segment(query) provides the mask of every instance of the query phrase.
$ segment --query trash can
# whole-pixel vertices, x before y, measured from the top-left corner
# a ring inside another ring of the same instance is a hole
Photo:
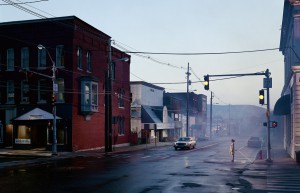
[[[300,163],[300,151],[295,151],[295,156],[297,164],[298,163]]]

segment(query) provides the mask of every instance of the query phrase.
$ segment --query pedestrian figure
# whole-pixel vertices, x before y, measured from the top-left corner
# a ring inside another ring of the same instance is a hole
[[[235,140],[233,139],[230,141],[232,142],[230,146],[230,154],[232,159],[231,160],[233,163],[234,161],[234,155],[235,151],[234,144]]]

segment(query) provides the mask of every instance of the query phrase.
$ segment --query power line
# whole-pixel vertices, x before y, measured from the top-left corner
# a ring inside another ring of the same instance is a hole
[[[265,49],[258,49],[254,50],[236,51],[218,52],[208,52],[190,53],[185,53],[167,52],[149,52],[143,51],[145,52],[139,51],[124,51],[125,53],[132,54],[141,54],[158,55],[217,55],[234,54],[250,53],[259,52],[263,52],[268,51],[279,50],[279,48],[269,48]]]
[[[45,1],[49,1],[47,0],[38,0],[34,1],[30,1],[24,2],[18,1],[21,3],[13,3],[16,4],[29,4],[41,2]],[[1,5],[12,5],[8,3],[4,4],[0,4]]]

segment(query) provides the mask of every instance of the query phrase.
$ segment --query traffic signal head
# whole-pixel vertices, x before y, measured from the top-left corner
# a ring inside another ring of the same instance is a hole
[[[55,105],[56,101],[56,95],[53,94],[52,97],[52,105]]]
[[[272,128],[274,128],[278,126],[277,122],[276,121],[272,121]]]
[[[209,90],[209,75],[205,75],[204,78],[204,86],[205,90]]]
[[[264,105],[264,90],[262,89],[260,90],[259,91],[259,104]]]

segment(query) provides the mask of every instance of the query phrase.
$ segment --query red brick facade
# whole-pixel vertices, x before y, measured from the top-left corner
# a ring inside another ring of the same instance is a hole
[[[57,96],[57,114],[60,118],[57,123],[59,149],[69,150],[78,150],[104,147],[105,141],[105,74],[107,70],[109,59],[108,48],[110,37],[102,32],[74,16],[48,19],[0,23],[0,94],[0,119],[3,125],[2,140],[0,134],[0,147],[10,146],[19,147],[26,146],[30,148],[51,145],[50,137],[52,120],[25,121],[13,121],[18,117],[37,107],[52,114],[51,100],[52,96],[52,64],[50,56],[56,65],[56,76],[59,92]],[[112,61],[116,60],[113,70],[114,75],[112,97],[112,114],[114,118],[113,131],[113,145],[129,144],[130,120],[130,88],[129,79],[130,61],[117,60],[126,57],[130,59],[130,56],[112,47]],[[47,48],[47,54],[42,55],[37,47],[40,43]],[[23,138],[29,139],[27,144],[16,144],[17,139]],[[46,56],[46,65],[38,59]],[[30,88],[24,95],[24,85]],[[33,137],[40,137],[44,140],[38,141]],[[28,60],[28,68],[24,68],[27,64],[24,60]],[[11,61],[11,52],[13,52],[13,62]],[[28,130],[27,135],[22,131]],[[12,135],[12,140],[8,139]],[[13,131],[9,130],[13,127]]]

